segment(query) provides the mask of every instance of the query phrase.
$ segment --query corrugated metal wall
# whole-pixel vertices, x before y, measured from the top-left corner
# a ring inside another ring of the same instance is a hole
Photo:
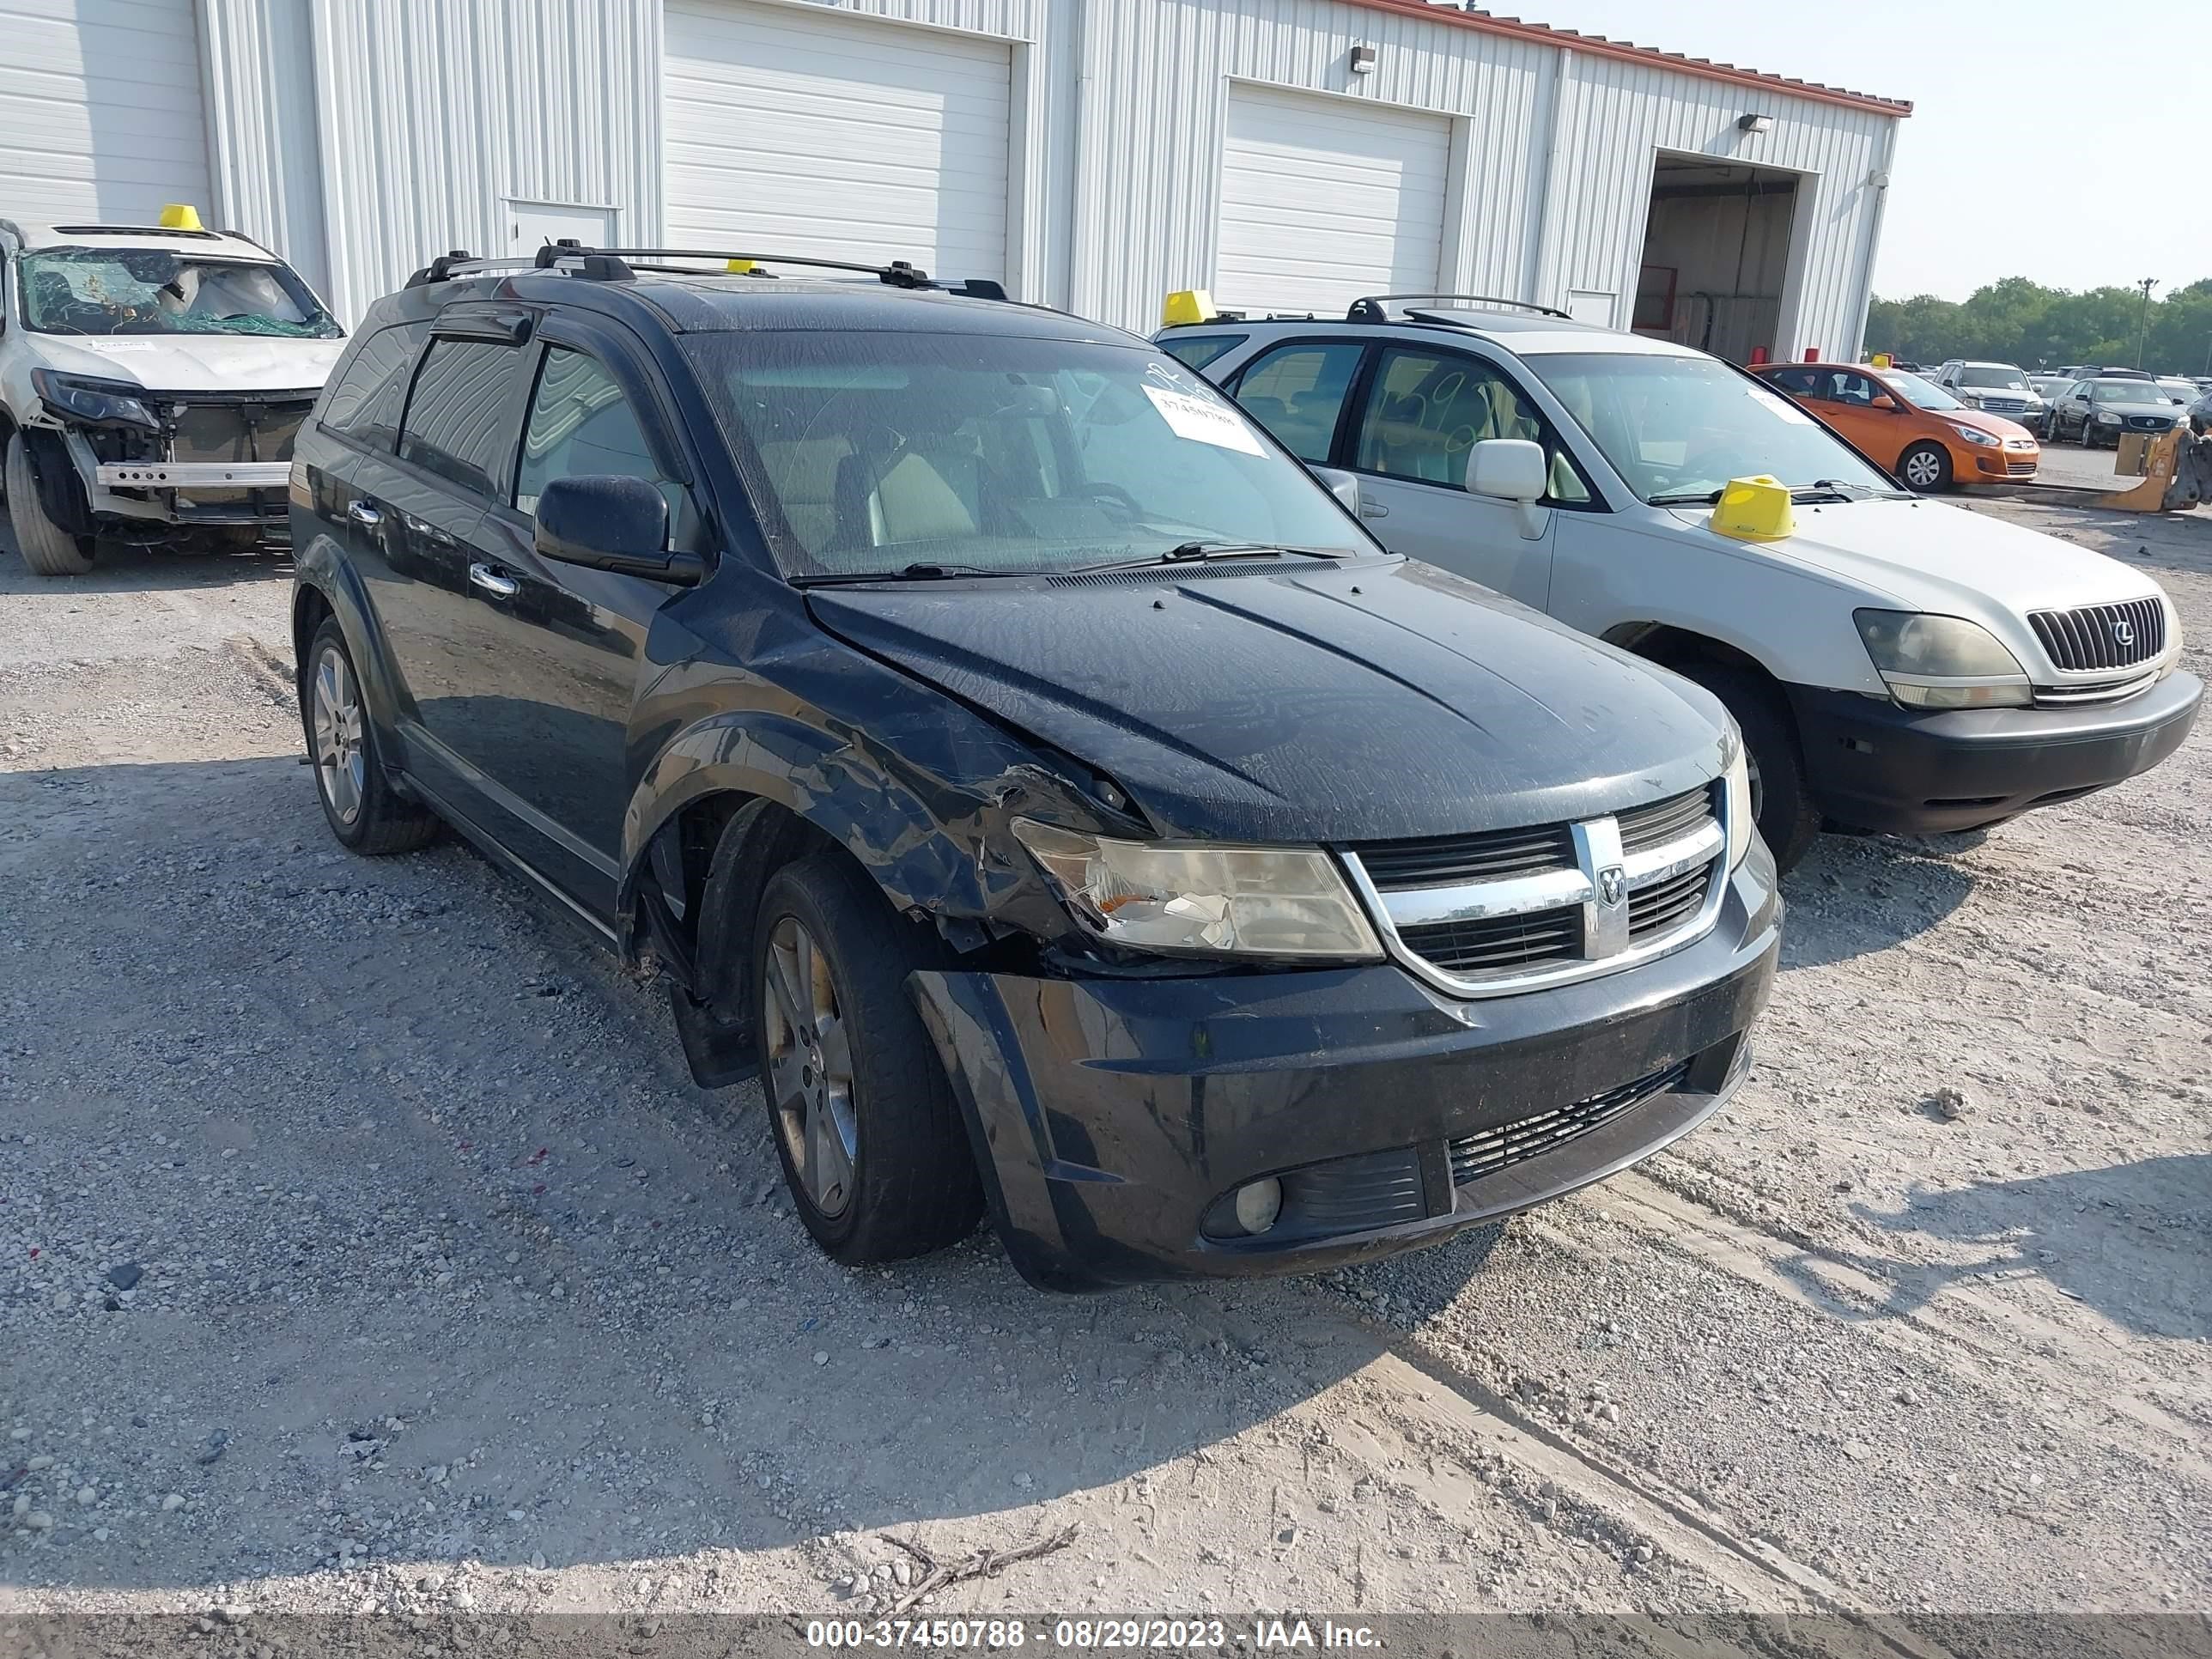
[[[1784,345],[1856,349],[1878,215],[1869,174],[1882,165],[1893,118],[1336,0],[740,0],[796,5],[988,36],[1013,44],[1008,262],[1019,291],[1113,323],[1149,330],[1165,291],[1208,283],[1215,266],[1228,88],[1239,81],[1442,113],[1457,124],[1443,242],[1445,286],[1559,303],[1571,290],[1618,295],[1617,323],[1630,315],[1655,155],[1662,149],[1805,173]],[[311,266],[320,252],[334,303],[351,317],[432,253],[455,246],[502,251],[501,203],[514,198],[614,209],[622,236],[649,240],[662,227],[659,0],[202,0],[222,198],[242,227],[264,228]],[[1355,42],[1377,48],[1375,72],[1353,75],[1347,57]],[[1735,120],[1753,109],[1775,118],[1769,134],[1743,135]]]
[[[504,203],[513,199],[612,209],[619,236],[652,239],[660,231],[660,9],[657,0],[310,0],[332,302],[353,318],[434,254],[452,247],[504,252]]]

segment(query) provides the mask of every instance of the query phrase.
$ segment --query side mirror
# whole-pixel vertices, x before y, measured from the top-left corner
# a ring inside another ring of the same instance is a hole
[[[1899,406],[1895,398],[1886,393],[1878,393],[1872,399],[1869,406],[1874,410],[1883,412],[1896,412]]]
[[[1510,501],[1517,505],[1521,535],[1525,539],[1535,539],[1543,533],[1546,519],[1536,505],[1549,487],[1549,463],[1541,445],[1527,439],[1490,439],[1475,442],[1468,452],[1465,484],[1469,494]]]
[[[705,563],[696,554],[667,550],[669,507],[660,490],[642,479],[617,475],[583,475],[550,482],[536,502],[535,549],[540,556],[562,562],[682,586],[694,585],[705,576]]]
[[[1356,517],[1359,514],[1361,505],[1360,483],[1356,475],[1342,470],[1322,466],[1310,466],[1309,470],[1316,481],[1322,484],[1340,502],[1347,513]]]

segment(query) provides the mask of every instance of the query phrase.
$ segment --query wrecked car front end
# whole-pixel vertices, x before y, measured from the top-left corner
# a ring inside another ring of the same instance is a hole
[[[42,368],[31,375],[44,420],[25,427],[43,504],[52,520],[77,534],[162,538],[194,528],[246,527],[270,543],[289,539],[287,486],[297,432],[312,410],[319,386],[247,391],[166,388]]]

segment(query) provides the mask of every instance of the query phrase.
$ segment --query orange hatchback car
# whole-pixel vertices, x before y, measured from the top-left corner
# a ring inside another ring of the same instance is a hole
[[[2012,421],[1971,408],[1929,380],[1907,372],[1856,365],[1809,363],[1763,366],[1752,371],[1801,403],[1866,455],[1919,493],[1938,491],[1966,483],[2033,477],[2039,462],[2039,444],[2027,428]]]

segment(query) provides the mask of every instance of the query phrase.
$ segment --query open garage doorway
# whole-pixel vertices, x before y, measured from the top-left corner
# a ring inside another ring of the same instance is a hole
[[[1794,275],[1793,236],[1803,180],[1795,173],[1662,153],[1656,163],[1632,326],[1638,332],[1675,341],[1741,363],[1778,356],[1787,292]]]

